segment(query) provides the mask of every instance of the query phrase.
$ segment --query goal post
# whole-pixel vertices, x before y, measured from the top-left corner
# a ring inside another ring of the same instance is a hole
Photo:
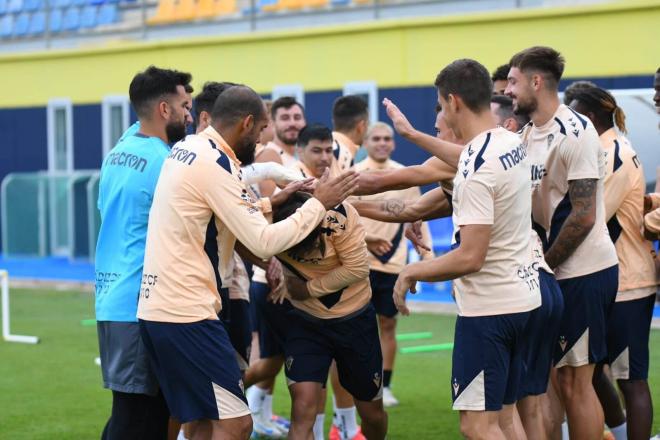
[[[14,335],[10,333],[10,316],[9,293],[9,278],[7,270],[0,270],[0,281],[2,290],[1,294],[2,298],[2,331],[3,339],[8,342],[14,342],[30,344],[36,344],[39,342],[39,338],[35,336]]]

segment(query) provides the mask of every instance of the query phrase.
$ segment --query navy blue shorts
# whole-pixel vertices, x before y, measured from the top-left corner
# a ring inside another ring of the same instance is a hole
[[[235,350],[238,357],[239,367],[243,370],[247,369],[249,363],[251,344],[250,311],[249,313],[250,304],[247,300],[237,299],[230,299],[229,305],[230,309],[230,320],[225,324],[231,343]]]
[[[326,320],[313,317],[297,310],[289,315],[290,326],[285,346],[286,353],[285,370],[289,384],[300,382],[313,382],[326,384],[329,369],[333,359],[335,359],[340,383],[355,399],[362,401],[376,400],[382,398],[382,385],[383,363],[375,311],[372,305],[368,304],[365,309],[346,317]]]
[[[383,316],[390,318],[394,318],[398,312],[393,299],[393,289],[399,274],[392,274],[371,270],[369,276],[372,292],[371,303],[373,304],[377,314]]]
[[[608,323],[607,336],[608,358],[613,378],[623,380],[647,380],[649,367],[649,342],[650,328],[655,300],[655,294],[647,297],[631,301],[615,302]]]
[[[504,404],[512,404],[517,400],[522,369],[522,357],[524,332],[531,312],[473,317],[458,316],[456,321],[454,346],[452,358],[452,384],[453,410],[482,411],[499,411]]]
[[[530,316],[525,332],[526,336],[523,341],[523,368],[518,399],[526,397],[544,394],[547,390],[550,372],[553,362],[553,355],[557,339],[559,335],[559,327],[564,309],[563,298],[559,285],[554,276],[541,269],[539,273],[539,280],[542,302],[540,307],[530,312]]]
[[[258,326],[260,355],[261,358],[267,358],[284,355],[284,344],[289,325],[288,314],[292,309],[290,302],[286,300],[281,304],[274,304],[266,299],[271,289],[267,284],[253,281],[250,287],[250,294],[256,310]]]
[[[558,280],[564,300],[564,311],[560,327],[558,343],[555,347],[554,357],[555,367],[560,368],[564,366],[576,367],[589,364],[595,364],[607,359],[608,354],[606,339],[608,318],[615,300],[618,288],[618,264],[597,272],[580,277]]]
[[[182,423],[203,419],[219,420],[239,417],[251,414],[244,395],[240,371],[236,360],[236,356],[224,326],[220,320],[207,320],[190,323],[167,323],[140,320],[140,327],[144,342],[153,362],[159,382],[172,416]]]

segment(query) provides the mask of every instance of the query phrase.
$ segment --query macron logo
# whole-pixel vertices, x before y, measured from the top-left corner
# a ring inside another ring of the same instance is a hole
[[[196,158],[196,154],[188,150],[176,146],[171,149],[170,155],[169,153],[168,159],[172,159],[191,165]]]
[[[520,163],[526,156],[526,150],[522,144],[516,148],[498,157],[505,171]]]

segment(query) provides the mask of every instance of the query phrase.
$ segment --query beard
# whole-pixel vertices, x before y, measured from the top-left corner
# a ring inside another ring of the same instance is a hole
[[[281,130],[276,129],[276,137],[286,145],[291,146],[295,146],[298,140],[298,135],[299,131],[294,134],[296,135],[292,138],[287,136],[287,132],[289,131],[288,127],[287,129]]]
[[[174,144],[179,141],[185,138],[186,134],[186,126],[184,122],[168,122],[165,128],[166,130],[166,135],[169,143]]]
[[[251,140],[242,140],[236,147],[234,151],[238,160],[240,161],[242,166],[248,165],[253,163],[255,159],[256,143]]]
[[[514,114],[519,115],[529,115],[535,111],[538,107],[538,101],[534,98],[530,98],[526,100],[517,99],[516,104],[514,107]]]

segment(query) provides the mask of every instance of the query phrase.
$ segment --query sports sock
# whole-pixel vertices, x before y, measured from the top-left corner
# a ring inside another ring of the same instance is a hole
[[[339,421],[338,427],[341,435],[342,440],[349,440],[353,438],[358,432],[358,426],[356,418],[356,409],[354,406],[349,408],[338,408],[336,409],[338,421]]]
[[[313,434],[314,440],[324,440],[324,426],[325,414],[317,414],[315,422],[313,428]]]
[[[262,402],[261,410],[263,417],[264,420],[270,421],[272,418],[272,409],[273,395],[271,394],[266,394],[263,399]]]
[[[262,389],[255,385],[254,385],[247,389],[246,398],[248,402],[248,406],[253,414],[261,411],[262,403],[267,393],[268,390]]]
[[[612,434],[615,438],[617,440],[627,440],[627,424],[625,421],[624,423],[618,426],[614,427],[609,427],[609,429]]]
[[[384,370],[383,373],[383,386],[389,388],[393,371],[391,370]]]
[[[569,432],[568,425],[566,421],[564,421],[561,426],[562,436],[562,440],[569,440]]]

